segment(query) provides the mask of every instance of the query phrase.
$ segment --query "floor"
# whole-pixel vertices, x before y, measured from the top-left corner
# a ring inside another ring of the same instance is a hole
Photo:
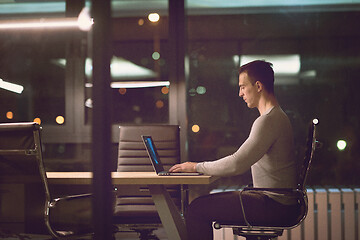
[[[0,232],[0,239],[3,240],[50,240],[52,239],[50,235],[44,235],[24,234],[4,233]],[[119,232],[115,234],[115,240],[139,240],[139,234],[134,232]],[[154,231],[154,234],[161,240],[167,240],[166,234],[163,228]],[[79,238],[79,240],[89,240],[92,238],[90,237],[86,238]]]

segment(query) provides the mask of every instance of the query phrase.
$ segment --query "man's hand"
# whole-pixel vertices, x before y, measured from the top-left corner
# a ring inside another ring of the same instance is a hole
[[[196,167],[197,163],[195,162],[184,162],[186,163],[178,164],[177,164],[173,166],[169,169],[169,172],[197,172],[196,169]]]

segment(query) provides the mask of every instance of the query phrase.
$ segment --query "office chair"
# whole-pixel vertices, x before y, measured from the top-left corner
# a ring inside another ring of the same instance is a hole
[[[10,123],[8,124],[0,124],[0,179],[20,182],[25,185],[25,233],[44,233],[48,232],[54,239],[71,239],[92,234],[91,217],[91,194],[85,194],[53,198],[49,188],[43,159],[40,132],[41,128],[37,123]]]
[[[294,228],[302,223],[307,214],[308,208],[308,203],[305,185],[306,180],[314,153],[315,150],[318,145],[316,138],[316,125],[318,124],[318,120],[314,119],[310,125],[308,131],[305,154],[301,170],[298,179],[297,188],[293,189],[277,188],[252,188],[248,187],[243,189],[240,193],[240,200],[246,226],[239,226],[235,224],[216,222],[214,224],[214,229],[228,228],[232,228],[234,235],[242,236],[249,240],[266,240],[275,238],[282,235],[284,230]],[[284,224],[272,224],[264,226],[253,222],[251,223],[247,220],[245,212],[246,212],[241,200],[241,195],[247,191],[267,191],[286,194],[292,194],[297,197],[300,210],[299,216],[291,222]]]
[[[134,126],[120,126],[120,130],[118,152],[118,161],[117,172],[154,172],[149,158],[142,141],[141,135],[151,135],[157,147],[158,152],[165,169],[168,170],[172,165],[180,162],[179,133],[179,126],[175,125],[138,125]],[[161,226],[161,221],[147,186],[134,185],[136,186],[124,186],[117,189],[117,195],[114,217],[114,223],[121,228],[130,229],[139,233],[139,239],[159,239],[152,232]],[[181,193],[180,186],[166,186],[176,205],[180,208],[181,204]]]

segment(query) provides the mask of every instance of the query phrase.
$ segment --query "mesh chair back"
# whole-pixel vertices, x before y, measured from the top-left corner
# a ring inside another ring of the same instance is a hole
[[[306,148],[302,167],[299,175],[298,182],[298,188],[302,190],[304,190],[305,186],[305,184],[309,170],[313,157],[317,142],[316,141],[316,124],[312,122],[309,127],[308,129],[308,133],[306,143]]]
[[[316,126],[317,122],[313,121],[310,125],[308,129],[308,133],[306,141],[306,148],[302,166],[298,179],[298,184],[297,189],[265,188],[246,188],[241,192],[250,191],[265,191],[272,191],[280,193],[288,192],[292,194],[296,193],[299,197],[299,201],[300,209],[299,216],[291,222],[289,221],[284,224],[276,224],[271,223],[272,226],[263,224],[250,226],[250,224],[246,226],[237,226],[237,223],[231,224],[228,223],[224,224],[220,221],[219,222],[215,222],[214,226],[217,230],[223,227],[232,227],[235,235],[243,236],[249,239],[271,239],[282,235],[284,229],[289,229],[293,228],[297,226],[305,219],[307,212],[308,207],[307,204],[307,198],[305,186],[306,179],[308,174],[315,150],[317,146],[316,135]]]
[[[50,199],[50,194],[47,183],[44,166],[42,160],[40,137],[40,126],[35,123],[12,123],[10,124],[0,124],[0,174],[1,182],[12,184],[24,184],[25,188],[25,196],[28,196],[25,200],[25,217],[24,222],[25,228],[25,232],[30,233],[40,233],[47,232],[45,227],[44,218],[44,211],[45,201]]]

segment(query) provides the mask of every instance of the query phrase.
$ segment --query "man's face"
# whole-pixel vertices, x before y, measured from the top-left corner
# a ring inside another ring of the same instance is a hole
[[[259,96],[257,85],[258,84],[254,84],[254,85],[251,83],[247,73],[245,72],[244,72],[239,75],[239,96],[243,98],[249,108],[253,108],[258,106]]]

